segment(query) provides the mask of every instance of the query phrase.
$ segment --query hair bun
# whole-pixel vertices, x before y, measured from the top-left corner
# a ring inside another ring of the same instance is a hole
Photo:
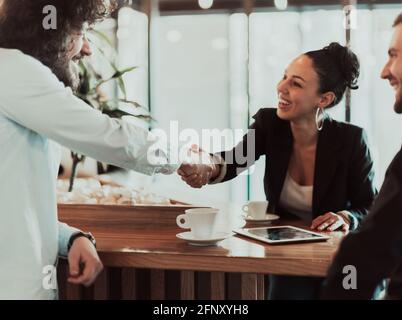
[[[347,47],[343,46],[336,42],[334,42],[323,48],[328,52],[339,67],[339,71],[340,70],[345,81],[346,86],[354,90],[359,88],[357,84],[360,73],[360,64],[358,59],[356,55]]]

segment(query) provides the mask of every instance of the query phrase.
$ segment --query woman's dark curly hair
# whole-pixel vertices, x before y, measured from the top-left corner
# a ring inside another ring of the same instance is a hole
[[[19,49],[24,53],[33,56],[44,64],[50,67],[58,59],[64,57],[68,51],[69,47],[68,41],[70,36],[75,33],[81,31],[85,24],[92,24],[107,17],[115,7],[115,2],[107,0],[4,0],[0,2],[0,47],[10,49]],[[55,6],[57,13],[57,30],[46,30],[43,26],[43,21],[47,15],[43,13],[44,8],[49,5]]]
[[[338,43],[334,42],[322,49],[305,53],[309,57],[312,59],[315,70],[319,77],[319,93],[333,92],[335,95],[335,100],[327,107],[332,107],[338,104],[342,99],[347,88],[354,90],[359,89],[357,84],[360,73],[360,65],[359,60],[355,53],[351,51],[348,47],[343,46]]]

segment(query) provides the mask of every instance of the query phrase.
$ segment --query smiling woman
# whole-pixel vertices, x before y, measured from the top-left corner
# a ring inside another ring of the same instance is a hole
[[[290,64],[283,78],[278,85],[279,100],[278,116],[285,120],[292,120],[304,118],[304,115],[311,116],[310,114],[318,109],[322,110],[333,107],[341,101],[346,89],[346,88],[357,89],[357,81],[360,71],[359,61],[355,54],[348,49],[337,43],[333,43],[321,50],[311,51],[299,57]]]
[[[251,130],[234,149],[216,154],[210,161],[220,163],[212,171],[211,178],[207,179],[212,184],[229,181],[251,166],[262,156],[266,156],[264,187],[266,198],[269,203],[268,212],[277,214],[283,219],[300,219],[311,224],[311,228],[320,231],[328,231],[356,229],[363,218],[367,213],[376,193],[373,183],[373,166],[364,131],[359,127],[329,119],[317,122],[316,111],[334,106],[340,102],[347,87],[356,89],[360,66],[356,55],[347,48],[337,43],[332,43],[322,49],[308,52],[299,56],[289,64],[283,77],[278,84],[277,89],[279,104],[277,109],[261,108],[254,117],[255,121],[251,126]],[[305,299],[316,298],[323,279],[317,278],[299,278],[271,276],[269,297],[273,299]],[[180,173],[185,181],[193,187],[201,187],[206,165],[198,165],[193,171],[189,170],[186,174]],[[247,160],[241,157],[245,152]]]

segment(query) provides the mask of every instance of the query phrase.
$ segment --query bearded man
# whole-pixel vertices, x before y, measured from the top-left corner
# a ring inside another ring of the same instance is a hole
[[[397,154],[388,168],[381,190],[373,206],[358,232],[350,234],[344,239],[329,271],[322,295],[323,299],[372,299],[376,288],[384,278],[391,278],[387,296],[391,299],[402,299],[402,283],[400,278],[402,263],[402,150]],[[382,72],[381,77],[389,82],[395,91],[394,112],[402,114],[402,12],[394,22],[394,34],[388,52],[389,58]],[[351,267],[355,270],[355,287],[349,287],[348,282],[348,274],[343,272]]]
[[[111,11],[111,2],[100,0],[3,0],[0,4],[0,187],[0,299],[57,299],[57,290],[43,284],[48,270],[56,266],[59,255],[69,258],[70,283],[90,286],[103,267],[95,248],[93,237],[57,221],[56,181],[60,159],[60,145],[103,162],[148,174],[174,172],[178,166],[169,164],[167,150],[157,150],[159,161],[149,161],[149,148],[155,144],[147,131],[121,120],[112,119],[87,105],[73,94],[78,85],[77,61],[91,52],[84,28],[106,17]],[[50,5],[57,10],[57,29],[45,28],[43,21],[46,16],[43,9]]]

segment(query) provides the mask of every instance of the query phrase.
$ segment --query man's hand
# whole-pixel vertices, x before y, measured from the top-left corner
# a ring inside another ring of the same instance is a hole
[[[211,156],[207,153],[202,150],[197,146],[193,145],[190,151],[191,162],[187,162],[182,164],[179,169],[178,173],[187,184],[194,188],[200,188],[205,185],[208,184],[211,179],[219,175],[219,168],[217,164],[215,164]]]
[[[200,188],[208,184],[211,178],[213,169],[211,165],[197,164],[183,164],[178,171],[178,173],[186,183],[190,186],[194,188]]]
[[[90,240],[84,237],[78,237],[73,243],[68,255],[70,277],[68,279],[69,282],[75,284],[81,284],[87,287],[91,285],[99,274],[103,269],[103,265],[99,258],[96,250],[94,246]]]

